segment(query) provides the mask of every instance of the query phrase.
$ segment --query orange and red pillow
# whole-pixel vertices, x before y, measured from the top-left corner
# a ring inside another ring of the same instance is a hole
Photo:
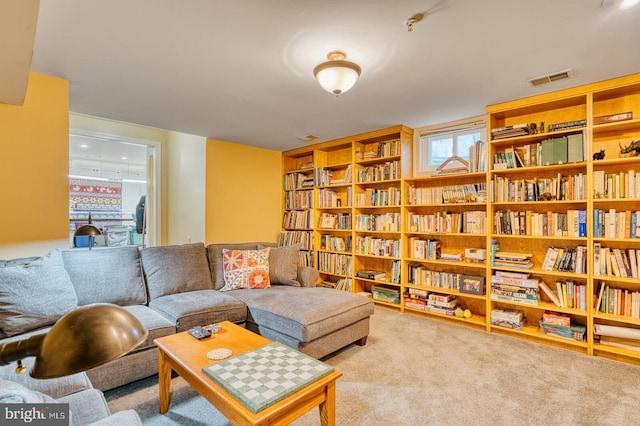
[[[224,286],[221,291],[240,289],[248,289],[265,288],[270,287],[269,270],[269,248],[257,250],[236,250],[222,249],[223,265]]]

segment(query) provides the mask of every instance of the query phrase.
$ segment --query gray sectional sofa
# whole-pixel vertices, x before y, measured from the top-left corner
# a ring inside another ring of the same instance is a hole
[[[281,342],[317,358],[323,357],[351,343],[365,344],[369,330],[369,317],[374,311],[372,300],[359,295],[314,287],[319,272],[311,267],[297,267],[298,247],[277,247],[274,243],[211,244],[207,247],[202,243],[144,248],[128,247],[82,250],[55,251],[44,257],[0,261],[0,344],[25,337],[30,334],[44,332],[60,317],[75,306],[104,302],[122,306],[136,316],[149,331],[148,339],[132,352],[118,359],[86,372],[88,390],[108,390],[157,373],[157,351],[153,343],[156,338],[186,330],[196,325],[204,325],[226,320],[239,324],[272,340]],[[269,246],[269,275],[273,285],[263,289],[236,289],[224,292],[222,249],[252,250]],[[22,295],[14,293],[15,300],[2,300],[2,287],[8,285],[16,271],[35,275],[34,282],[27,280]],[[33,305],[32,301],[25,301],[24,295],[32,291],[45,295],[46,303]],[[14,379],[7,367],[1,367],[0,379]],[[51,396],[62,397],[75,392],[57,391]],[[31,385],[34,380],[24,374],[26,383]],[[27,315],[18,315],[19,309],[27,310]],[[60,288],[41,290],[54,284]],[[53,383],[62,379],[46,380]],[[24,306],[11,307],[12,303]],[[85,373],[80,373],[80,382]]]

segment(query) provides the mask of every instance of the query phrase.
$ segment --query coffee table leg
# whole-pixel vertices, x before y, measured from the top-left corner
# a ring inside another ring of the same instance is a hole
[[[159,394],[159,411],[162,415],[168,411],[170,398],[171,373],[172,369],[170,365],[167,361],[164,353],[162,350],[158,350],[158,372]]]
[[[325,400],[319,406],[321,425],[324,426],[335,426],[336,409],[335,396],[336,398],[335,380],[326,386],[325,391]]]

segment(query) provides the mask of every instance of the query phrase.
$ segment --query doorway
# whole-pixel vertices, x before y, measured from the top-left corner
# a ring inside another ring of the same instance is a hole
[[[69,232],[71,247],[84,247],[89,244],[87,239],[74,238],[74,233],[77,228],[90,222],[102,232],[90,243],[96,247],[137,246],[151,246],[160,241],[160,191],[159,184],[160,146],[159,142],[139,140],[117,136],[77,130],[71,130],[69,137]]]

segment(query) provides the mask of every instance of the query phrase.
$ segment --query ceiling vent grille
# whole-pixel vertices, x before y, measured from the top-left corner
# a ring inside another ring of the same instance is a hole
[[[560,72],[539,77],[528,80],[529,84],[534,87],[549,83],[556,81],[573,77],[572,70],[566,70]]]
[[[308,134],[297,138],[300,140],[309,144],[312,144],[316,142],[319,138],[320,137],[314,134]]]

